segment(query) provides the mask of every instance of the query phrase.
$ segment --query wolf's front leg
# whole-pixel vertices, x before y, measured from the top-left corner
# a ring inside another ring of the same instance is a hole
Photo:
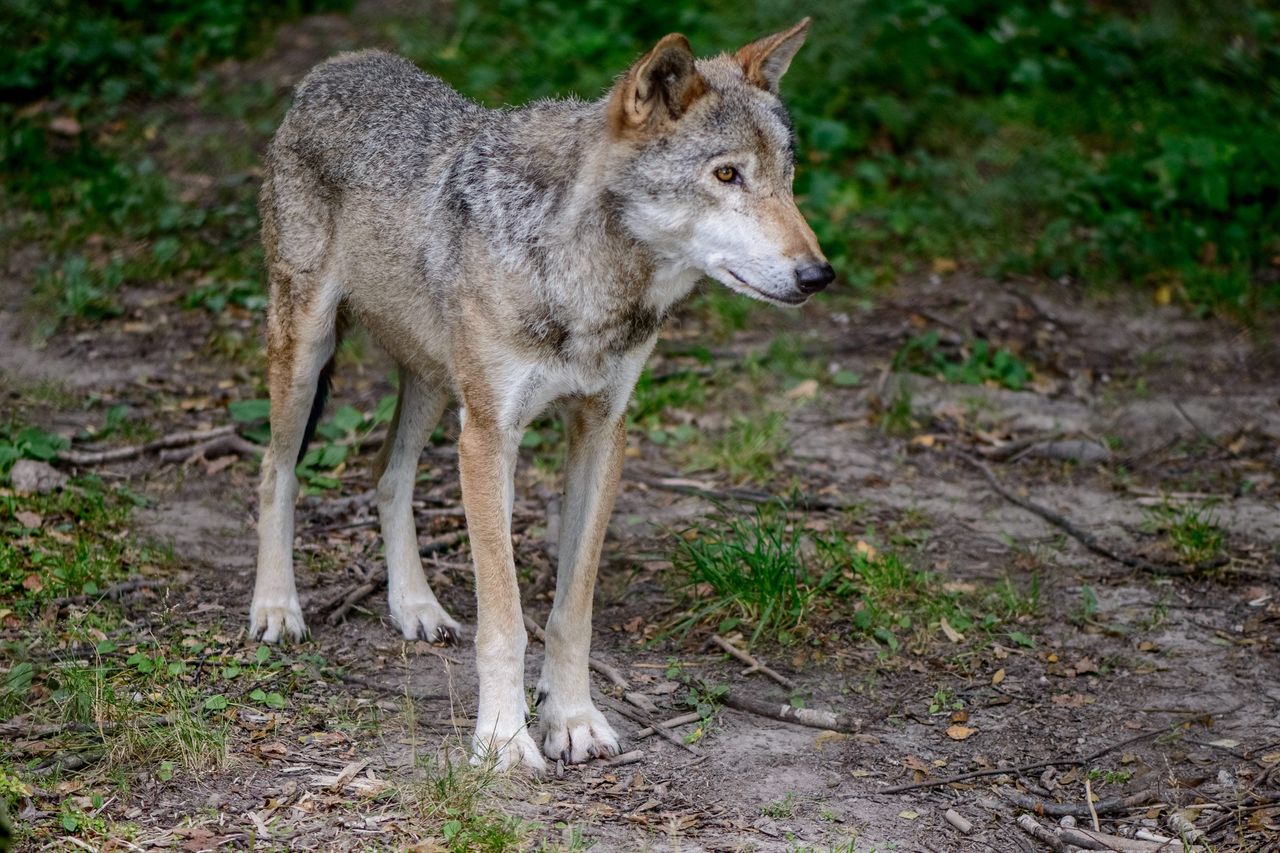
[[[535,771],[544,771],[546,766],[527,730],[527,705],[524,690],[524,654],[527,641],[514,565],[510,526],[511,500],[519,434],[500,428],[489,414],[466,399],[467,414],[459,444],[460,474],[464,505],[476,572],[477,608],[476,656],[479,687],[479,707],[473,744],[475,761],[494,760],[499,770],[522,764]]]
[[[619,753],[618,737],[591,700],[588,665],[591,637],[592,600],[600,552],[619,483],[625,440],[624,419],[607,411],[596,401],[590,399],[565,416],[569,444],[565,483],[565,495],[555,600],[546,628],[546,656],[538,690],[539,714],[543,730],[543,750],[548,757],[574,763]]]

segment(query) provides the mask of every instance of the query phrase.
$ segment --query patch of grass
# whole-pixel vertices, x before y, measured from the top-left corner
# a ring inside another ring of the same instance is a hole
[[[110,583],[124,577],[140,566],[161,564],[167,560],[163,550],[129,541],[127,534],[130,511],[143,499],[123,487],[109,487],[97,478],[87,477],[75,481],[65,489],[46,495],[0,495],[0,529],[5,535],[0,544],[0,618],[11,613],[27,617],[58,596],[97,595]]]
[[[676,370],[656,377],[647,366],[638,379],[628,412],[629,428],[642,430],[651,442],[662,446],[671,442],[685,443],[694,437],[696,429],[688,423],[672,423],[671,414],[677,411],[690,411],[702,408],[708,399],[708,380],[698,370]]]
[[[779,461],[786,452],[785,414],[781,412],[766,412],[752,416],[734,416],[723,430],[691,448],[687,470],[692,472],[711,471],[725,475],[734,484],[767,483],[777,475]]]
[[[880,404],[874,415],[877,427],[886,434],[899,437],[905,437],[914,433],[921,423],[915,409],[913,395],[905,379],[899,379],[896,390],[892,394],[889,400]]]
[[[1170,546],[1180,561],[1189,566],[1197,566],[1217,560],[1225,554],[1225,534],[1211,506],[1190,504],[1178,506],[1165,503],[1148,511],[1148,523],[1151,528],[1165,531]]]
[[[992,384],[1014,390],[1021,390],[1031,378],[1032,371],[1020,358],[1007,349],[993,346],[980,338],[953,349],[944,345],[938,332],[932,329],[908,341],[894,357],[893,366],[895,370],[907,369],[954,383],[967,384]]]
[[[438,842],[451,852],[480,851],[495,853],[521,848],[528,833],[528,827],[518,818],[504,814],[493,800],[493,791],[503,778],[488,766],[472,767],[466,764],[454,765],[447,754],[442,760],[428,763],[424,778],[406,791],[406,803],[429,826],[438,828]]]
[[[784,643],[834,629],[875,640],[884,655],[896,653],[905,641],[924,644],[945,619],[954,631],[976,630],[982,635],[1008,630],[1029,608],[1022,594],[1012,602],[1013,587],[967,602],[959,594],[948,592],[935,577],[913,568],[900,554],[881,551],[863,538],[838,531],[807,529],[786,504],[776,503],[756,507],[752,513],[735,514],[725,509],[682,532],[672,559],[678,588],[687,608],[672,630],[685,634],[699,624],[713,625],[722,633],[740,629],[750,645],[766,639]]]
[[[798,800],[794,792],[787,792],[782,799],[763,805],[760,809],[760,813],[764,816],[774,818],[790,818],[796,815],[798,808]]]
[[[695,526],[682,533],[679,548],[673,560],[677,570],[683,575],[682,586],[693,607],[678,629],[686,631],[702,621],[717,620],[721,631],[729,631],[744,623],[751,627],[751,643],[766,634],[782,640],[805,620],[811,599],[818,593],[813,572],[806,565],[802,552],[803,534],[779,505],[764,505],[756,508],[754,515],[737,515],[725,510],[705,524]]]

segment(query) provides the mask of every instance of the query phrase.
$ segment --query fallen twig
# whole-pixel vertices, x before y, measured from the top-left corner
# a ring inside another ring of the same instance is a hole
[[[654,722],[646,719],[637,712],[628,707],[624,704],[607,696],[602,696],[605,702],[616,711],[634,722],[645,726],[654,727]],[[702,751],[694,745],[687,743],[667,729],[661,728],[655,728],[654,732],[671,743],[697,756],[703,755]]]
[[[1095,804],[1090,803],[1088,807],[1073,803],[1046,802],[1042,798],[1017,792],[1010,788],[1004,787],[997,789],[996,793],[1005,800],[1019,807],[1035,813],[1054,817],[1071,816],[1081,818],[1090,818],[1095,814],[1100,815],[1124,812],[1136,807],[1150,802],[1154,797],[1153,791],[1146,790],[1124,797],[1114,797],[1101,800]]]
[[[1022,814],[1017,819],[1017,824],[1024,832],[1047,845],[1055,851],[1066,851],[1076,849],[1073,847],[1069,847],[1057,834],[1041,825],[1030,814]]]
[[[758,504],[782,500],[779,495],[765,491],[737,488],[718,489],[688,479],[676,477],[651,477],[640,476],[629,478],[650,487],[701,498],[720,504],[735,502]],[[796,492],[786,499],[798,508],[815,510],[846,510],[861,505],[855,501],[829,498],[812,494]]]
[[[1155,574],[1182,576],[1195,574],[1227,563],[1227,557],[1220,557],[1190,568],[1182,566],[1152,563],[1130,554],[1117,552],[1108,547],[1092,534],[1080,528],[1063,516],[1033,501],[1020,497],[1002,484],[987,465],[969,454],[962,453],[957,456],[980,471],[993,490],[1007,501],[1042,518],[1062,530],[1094,553],[1134,569]]]
[[[762,701],[742,696],[730,691],[720,696],[720,701],[727,707],[764,717],[813,728],[849,733],[858,733],[861,729],[861,721],[844,714],[808,708],[796,708],[788,705]]]
[[[615,668],[593,658],[589,658],[589,667],[606,678],[615,686],[625,691],[629,689],[629,683]],[[524,622],[527,630],[540,642],[545,646],[546,642],[545,631],[529,616],[525,613]]]
[[[1101,831],[1098,813],[1093,803],[1093,797],[1091,785],[1091,781],[1086,773],[1084,780],[1084,784],[1086,797],[1085,802],[1088,809],[1092,824],[1093,829],[1096,833]]]
[[[694,722],[702,720],[702,715],[696,712],[691,712],[653,725],[640,730],[633,736],[637,739],[642,739],[651,736],[656,733],[657,729],[669,729],[674,728]]]
[[[620,766],[635,763],[644,759],[645,753],[641,750],[634,750],[615,756],[607,761],[608,766]]]
[[[1057,832],[1064,842],[1088,850],[1115,851],[1115,853],[1172,853],[1176,848],[1169,846],[1169,842],[1161,843],[1124,837],[1078,827],[1064,827]]]
[[[234,454],[241,456],[252,456],[264,452],[266,448],[254,444],[234,433],[228,433],[189,447],[179,447],[161,450],[158,457],[161,462],[180,462],[187,464],[201,457],[207,460],[219,456]]]
[[[136,576],[112,585],[99,593],[93,595],[85,594],[55,598],[52,603],[59,608],[65,607],[70,605],[83,604],[104,599],[119,600],[129,593],[142,589],[165,586],[170,582],[169,578],[141,576]]]
[[[748,669],[744,670],[741,674],[745,676],[759,671],[789,690],[796,690],[796,683],[767,666],[751,655],[739,649],[717,634],[712,636],[710,641],[739,661],[748,665]]]
[[[973,824],[953,809],[948,809],[944,814],[944,819],[952,826],[963,834],[968,834],[972,832],[973,828]]]
[[[68,449],[58,452],[55,458],[59,461],[77,465],[92,465],[127,460],[158,450],[194,444],[234,433],[236,429],[234,423],[208,430],[189,431],[173,433],[143,444],[109,449],[90,451]]]

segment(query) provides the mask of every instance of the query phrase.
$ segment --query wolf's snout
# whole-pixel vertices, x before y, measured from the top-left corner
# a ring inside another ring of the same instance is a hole
[[[797,288],[805,294],[813,294],[826,288],[835,279],[835,273],[831,265],[826,262],[805,265],[798,268],[795,273]]]

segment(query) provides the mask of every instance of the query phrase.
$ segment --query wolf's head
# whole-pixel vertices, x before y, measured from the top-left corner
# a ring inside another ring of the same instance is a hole
[[[733,54],[696,60],[684,35],[669,34],[627,71],[609,94],[609,129],[624,153],[615,195],[630,230],[666,259],[699,270],[736,291],[775,304],[798,305],[831,282],[835,275],[793,199],[794,137],[790,119],[779,98],[779,82],[804,39],[810,22],[806,18],[791,28],[746,45]]]

